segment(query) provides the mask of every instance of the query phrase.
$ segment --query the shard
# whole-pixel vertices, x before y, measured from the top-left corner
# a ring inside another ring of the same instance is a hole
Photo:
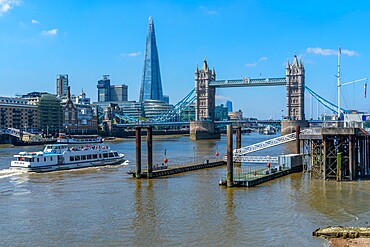
[[[148,32],[146,41],[146,45],[144,61],[144,66],[143,70],[141,86],[140,91],[140,102],[147,100],[163,100],[163,95],[161,77],[160,70],[158,53],[155,34],[154,23],[152,17],[149,17],[148,28]]]

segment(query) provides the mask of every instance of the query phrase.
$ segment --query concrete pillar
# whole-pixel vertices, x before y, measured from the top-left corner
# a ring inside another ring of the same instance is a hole
[[[147,170],[147,177],[148,179],[152,178],[152,169],[153,161],[152,144],[152,127],[148,127],[147,130],[147,164],[148,169]]]
[[[300,131],[300,127],[298,124],[296,127],[296,154],[300,154],[301,153],[300,150],[300,136],[299,138]]]
[[[232,125],[227,125],[227,175],[227,187],[233,187],[233,130]]]
[[[135,136],[136,134],[136,177],[137,179],[141,179],[141,127],[136,127]]]

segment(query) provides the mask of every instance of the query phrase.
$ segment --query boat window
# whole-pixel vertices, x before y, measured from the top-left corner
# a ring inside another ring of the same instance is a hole
[[[119,156],[117,152],[114,152],[114,156],[116,157]]]
[[[107,158],[108,157],[108,153],[103,153],[103,158]]]
[[[44,161],[46,162],[46,157],[44,157]]]
[[[102,158],[102,156],[103,155],[99,154],[99,158]]]
[[[70,161],[74,161],[74,156],[70,156]]]
[[[82,155],[81,158],[81,160],[86,160],[86,155]]]
[[[53,159],[51,156],[50,158],[51,162]]]
[[[32,158],[31,157],[30,162],[34,162],[34,158]]]
[[[87,155],[87,159],[92,159],[92,155]]]
[[[39,158],[37,158],[37,162],[39,162]]]
[[[75,160],[78,161],[80,160],[80,156],[75,156]]]
[[[97,159],[98,155],[97,154],[93,154],[93,159]]]
[[[114,154],[113,153],[109,153],[109,157],[114,157]]]

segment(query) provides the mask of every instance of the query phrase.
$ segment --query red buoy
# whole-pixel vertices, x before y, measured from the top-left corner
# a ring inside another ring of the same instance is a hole
[[[215,152],[217,153],[214,155],[219,156],[219,152]]]
[[[270,162],[268,162],[267,165],[268,168],[270,168]]]
[[[164,160],[165,165],[167,162],[168,164],[168,159],[166,157]]]

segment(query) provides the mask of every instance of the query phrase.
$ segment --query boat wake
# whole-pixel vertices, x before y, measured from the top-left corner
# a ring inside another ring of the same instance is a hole
[[[0,170],[0,179],[19,175],[25,172],[19,170],[3,169],[4,170]]]

